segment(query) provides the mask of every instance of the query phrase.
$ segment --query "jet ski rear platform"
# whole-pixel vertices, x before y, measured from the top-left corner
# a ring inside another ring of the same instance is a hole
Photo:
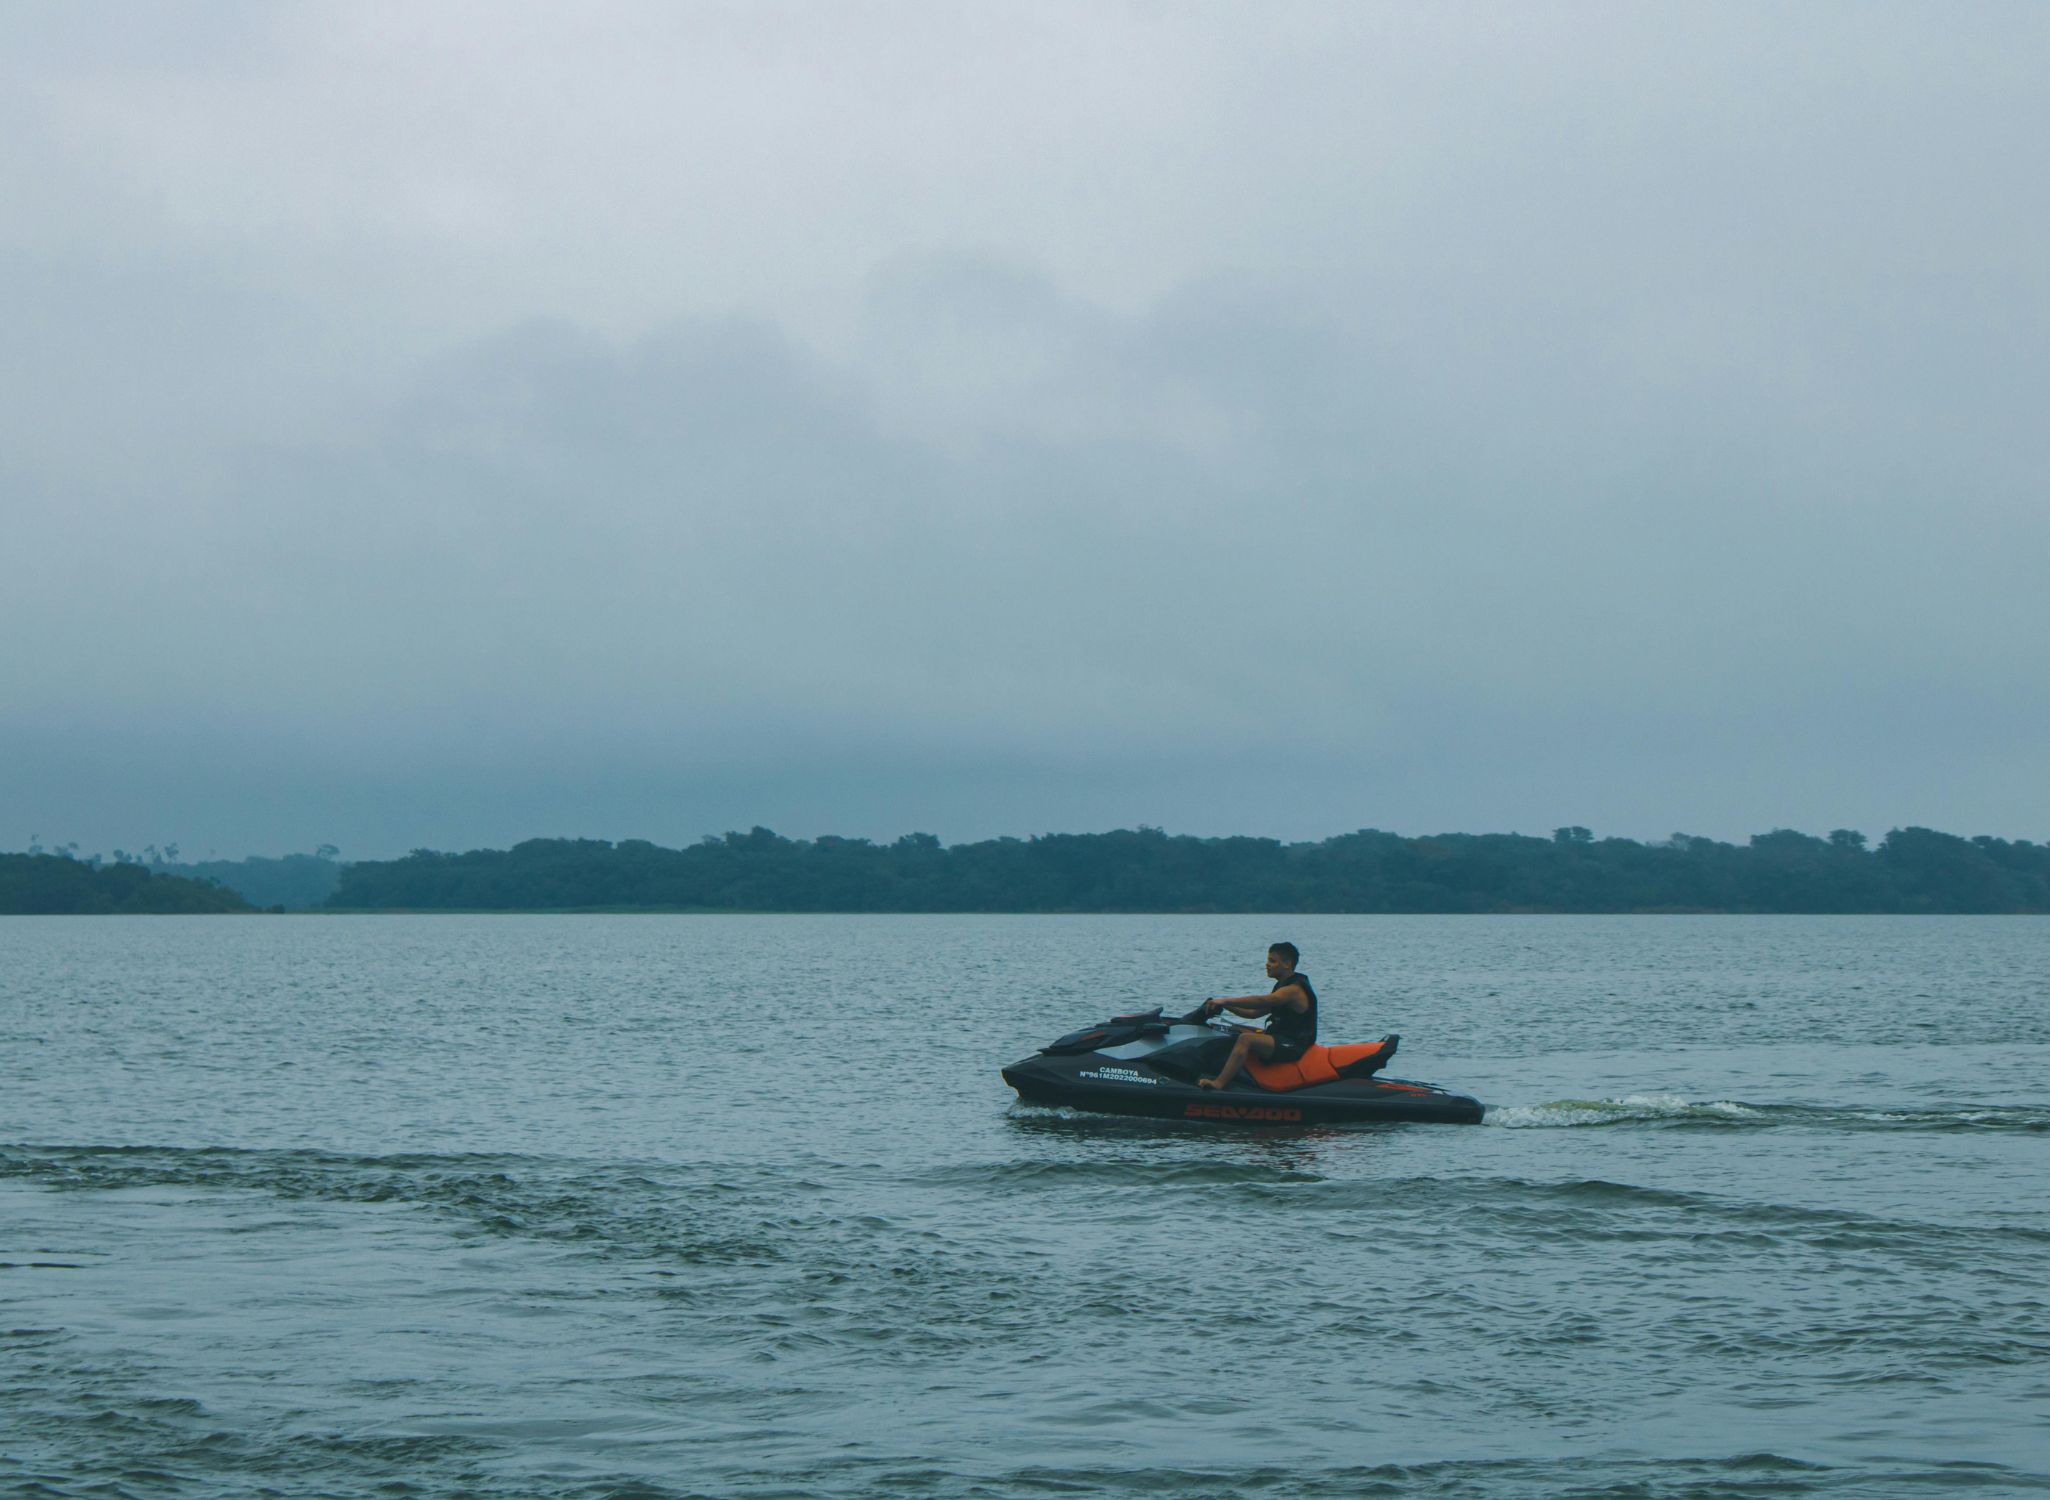
[[[1001,1072],[1022,1102],[1153,1118],[1269,1124],[1320,1124],[1392,1121],[1480,1123],[1485,1109],[1477,1100],[1432,1085],[1376,1076],[1394,1052],[1399,1037],[1364,1046],[1314,1048],[1299,1067],[1261,1068],[1278,1087],[1265,1087],[1245,1072],[1224,1090],[1199,1088],[1197,1078],[1216,1074],[1238,1028],[1186,1018],[1169,1020],[1156,1011],[1118,1018],[1065,1036]]]

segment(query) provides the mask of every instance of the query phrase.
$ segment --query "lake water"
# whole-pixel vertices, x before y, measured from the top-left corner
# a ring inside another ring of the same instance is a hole
[[[2050,1492],[2050,921],[2033,918],[516,917],[0,919],[0,1491],[41,1496],[1851,1496]],[[1114,1122],[1016,1106],[996,1070],[1059,1033],[1122,1009],[1260,989],[1264,945],[1298,942],[1332,1039],[1404,1033],[1395,1072],[1478,1095],[1489,1124],[1308,1130]]]

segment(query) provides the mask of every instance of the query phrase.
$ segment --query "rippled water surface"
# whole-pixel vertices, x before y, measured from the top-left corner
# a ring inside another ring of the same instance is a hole
[[[2014,1494],[2050,1491],[2050,922],[2039,919],[636,917],[0,919],[0,1490],[46,1496],[1730,1496]],[[1123,1008],[1261,988],[1262,949],[1284,935],[1303,946],[1331,1038],[1405,1034],[1397,1071],[1478,1094],[1489,1124],[1309,1130],[1112,1122],[1015,1106],[995,1071],[1057,1033]]]

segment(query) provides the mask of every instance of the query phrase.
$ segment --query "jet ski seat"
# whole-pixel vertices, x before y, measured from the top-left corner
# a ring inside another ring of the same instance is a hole
[[[1282,1092],[1313,1085],[1333,1082],[1343,1078],[1366,1078],[1393,1059],[1400,1040],[1399,1036],[1391,1035],[1373,1043],[1326,1046],[1313,1043],[1297,1061],[1286,1063],[1270,1063],[1247,1058],[1246,1071],[1259,1086],[1270,1091]]]

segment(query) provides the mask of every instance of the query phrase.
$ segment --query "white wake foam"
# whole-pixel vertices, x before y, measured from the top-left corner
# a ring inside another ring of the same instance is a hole
[[[1614,1099],[1562,1100],[1533,1105],[1489,1108],[1484,1123],[1510,1128],[1557,1128],[1628,1123],[1694,1120],[1709,1121],[1758,1120],[1764,1112],[1732,1101],[1699,1102],[1668,1094],[1635,1094]]]

